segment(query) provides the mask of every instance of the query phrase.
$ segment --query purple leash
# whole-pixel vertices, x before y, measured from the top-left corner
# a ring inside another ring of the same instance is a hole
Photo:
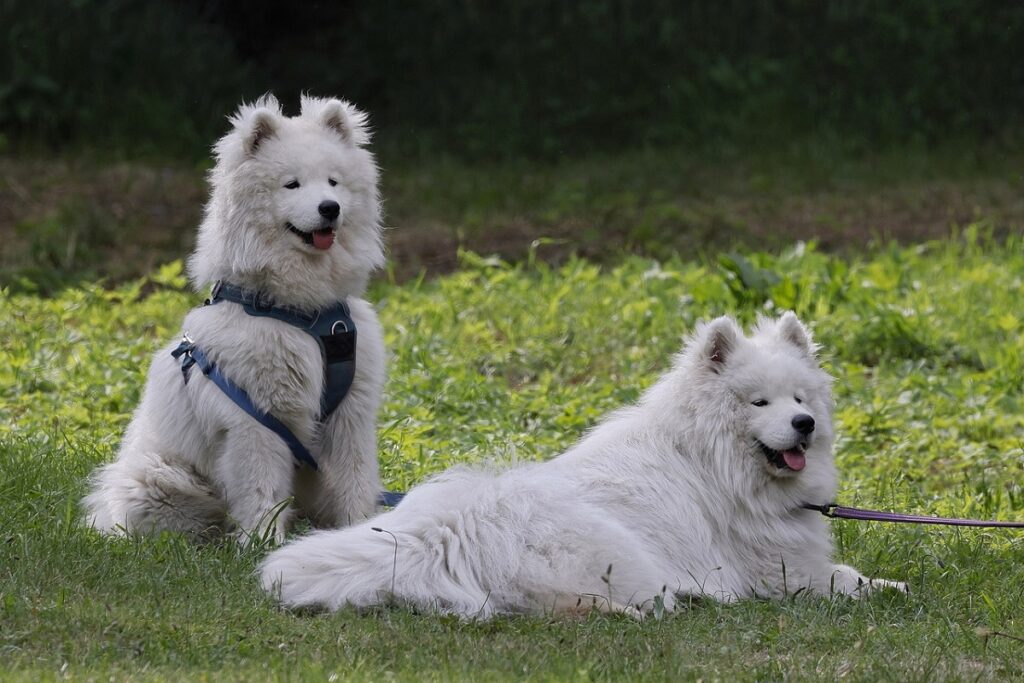
[[[822,505],[806,503],[801,506],[805,509],[817,511],[826,517],[870,521],[925,524],[970,527],[1024,528],[1024,522],[985,520],[950,518],[888,512],[841,506],[833,503]]]

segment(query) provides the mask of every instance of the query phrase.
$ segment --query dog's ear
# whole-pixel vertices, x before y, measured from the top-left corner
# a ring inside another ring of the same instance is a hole
[[[733,319],[726,316],[722,316],[703,326],[698,332],[698,346],[701,359],[706,363],[707,367],[717,374],[723,369],[729,358],[736,348],[741,332]]]
[[[337,99],[322,99],[303,96],[302,101],[302,115],[312,117],[322,125],[339,135],[344,142],[358,146],[366,145],[370,139],[366,114],[347,102]]]
[[[816,358],[817,346],[813,341],[811,334],[792,311],[787,311],[778,320],[776,324],[776,333],[779,339],[793,345],[803,354],[810,358]]]
[[[275,135],[280,124],[281,114],[280,106],[276,98],[268,94],[261,98],[251,105],[242,105],[231,120],[235,128],[241,136],[243,152],[248,156],[253,156],[265,140]]]

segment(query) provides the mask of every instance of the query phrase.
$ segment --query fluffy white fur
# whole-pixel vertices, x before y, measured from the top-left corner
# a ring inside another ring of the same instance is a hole
[[[298,469],[286,443],[241,410],[194,366],[187,386],[171,353],[178,339],[156,352],[143,397],[125,434],[117,459],[94,473],[91,492],[84,500],[88,523],[106,533],[171,530],[200,534],[219,529],[237,528],[243,540],[269,532],[281,540],[294,513],[292,506],[276,515],[280,505],[294,495],[298,508],[319,526],[338,526],[364,519],[374,512],[379,489],[375,428],[385,371],[385,355],[379,322],[371,305],[361,299],[372,271],[383,264],[377,170],[372,154],[365,148],[369,138],[364,114],[342,100],[304,97],[300,116],[284,117],[275,98],[268,96],[251,105],[243,105],[231,120],[234,128],[215,145],[216,164],[209,177],[212,191],[189,267],[194,285],[202,291],[217,279],[268,293],[276,303],[310,311],[347,297],[358,332],[356,375],[349,395],[322,426],[318,421],[324,367],[318,345],[309,335],[279,320],[248,316],[239,305],[226,302],[194,309],[185,318],[183,328],[234,383],[246,390],[256,405],[284,422],[311,450],[321,470]],[[335,239],[328,249],[316,249],[288,228],[304,232],[334,228]],[[323,201],[337,201],[341,214],[332,221],[318,212]]]
[[[874,587],[903,585],[883,580],[869,580],[850,566],[832,564],[829,528],[820,513],[799,509],[803,502],[830,502],[836,490],[830,377],[819,367],[808,330],[789,312],[776,321],[762,320],[748,339],[729,317],[700,326],[669,372],[633,406],[613,414],[574,447],[553,461],[514,468],[499,474],[455,468],[416,488],[395,509],[345,530],[317,532],[271,553],[261,567],[262,585],[288,606],[342,607],[375,605],[391,599],[421,608],[483,618],[499,613],[575,611],[594,608],[639,614],[660,602],[669,610],[680,595],[708,596],[725,602],[752,596],[778,597],[804,588],[819,593],[861,594]],[[804,441],[806,465],[800,472],[772,465],[758,441],[775,450],[795,449]],[[793,428],[794,416],[812,415],[817,427],[807,436]]]

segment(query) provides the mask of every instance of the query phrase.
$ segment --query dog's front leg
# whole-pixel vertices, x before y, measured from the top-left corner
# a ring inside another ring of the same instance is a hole
[[[895,589],[907,594],[908,590],[906,583],[887,579],[873,579],[863,575],[853,567],[846,565],[834,565],[826,586],[819,587],[819,591],[825,594],[834,593],[844,594],[859,598],[864,597],[872,592],[883,589]]]
[[[381,489],[377,459],[376,418],[376,402],[353,391],[326,424],[323,436],[319,472],[315,474],[314,493],[306,512],[318,527],[339,527],[353,524],[373,515]]]
[[[229,515],[238,528],[239,542],[247,545],[271,535],[276,542],[282,543],[293,513],[290,503],[295,466],[292,454],[281,438],[274,433],[257,425],[234,427],[228,430],[217,468],[218,475],[227,499]]]
[[[353,524],[374,514],[381,489],[377,456],[377,417],[386,373],[383,333],[375,313],[368,303],[360,299],[350,299],[351,313],[359,331],[355,379],[348,395],[323,425],[317,458],[320,470],[312,476],[303,476],[303,490],[298,492],[301,507],[314,524],[321,527],[338,527]]]

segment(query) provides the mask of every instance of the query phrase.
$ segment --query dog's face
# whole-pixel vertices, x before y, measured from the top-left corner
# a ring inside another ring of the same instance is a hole
[[[809,333],[791,312],[776,320],[761,320],[752,337],[746,338],[731,319],[721,318],[706,326],[698,340],[704,370],[718,387],[717,391],[726,395],[732,420],[730,427],[741,444],[742,457],[752,460],[758,469],[775,479],[798,478],[823,467],[831,468],[831,449],[833,437],[831,420],[832,404],[829,378],[819,367]]]
[[[738,377],[734,390],[741,401],[745,402],[746,421],[755,458],[771,476],[795,476],[806,468],[809,452],[812,457],[823,455],[814,448],[818,439],[818,421],[814,415],[822,409],[810,382],[800,381],[807,373],[797,362],[785,357],[775,359],[775,364],[759,368],[751,367],[746,370],[746,377]]]
[[[370,273],[383,263],[376,164],[365,146],[369,138],[363,113],[341,100],[304,97],[300,116],[284,117],[275,99],[267,97],[253,105],[243,106],[233,118],[234,129],[216,145],[217,164],[211,174],[212,196],[194,257],[190,262],[197,285],[217,279],[241,280],[240,284],[271,290],[283,302],[310,306],[361,291]]]
[[[355,142],[357,128],[348,109],[338,99],[327,102],[304,100],[303,114],[298,118],[274,120],[269,131],[262,134],[249,162],[259,167],[258,174],[263,181],[273,219],[261,227],[268,232],[268,239],[305,253],[321,257],[330,255],[331,250],[345,250],[349,243],[362,237],[361,232],[376,232],[376,225],[366,226],[366,209],[376,203],[375,177],[368,177],[366,153]]]
[[[288,139],[268,141],[267,148],[281,148],[275,159],[277,184],[271,191],[274,197],[271,203],[279,230],[276,236],[289,247],[313,254],[322,254],[334,247],[339,225],[343,225],[353,199],[353,193],[345,183],[347,179],[342,164],[335,161],[340,155],[325,154],[320,148],[307,155],[298,154]],[[323,142],[328,147],[336,143]]]

